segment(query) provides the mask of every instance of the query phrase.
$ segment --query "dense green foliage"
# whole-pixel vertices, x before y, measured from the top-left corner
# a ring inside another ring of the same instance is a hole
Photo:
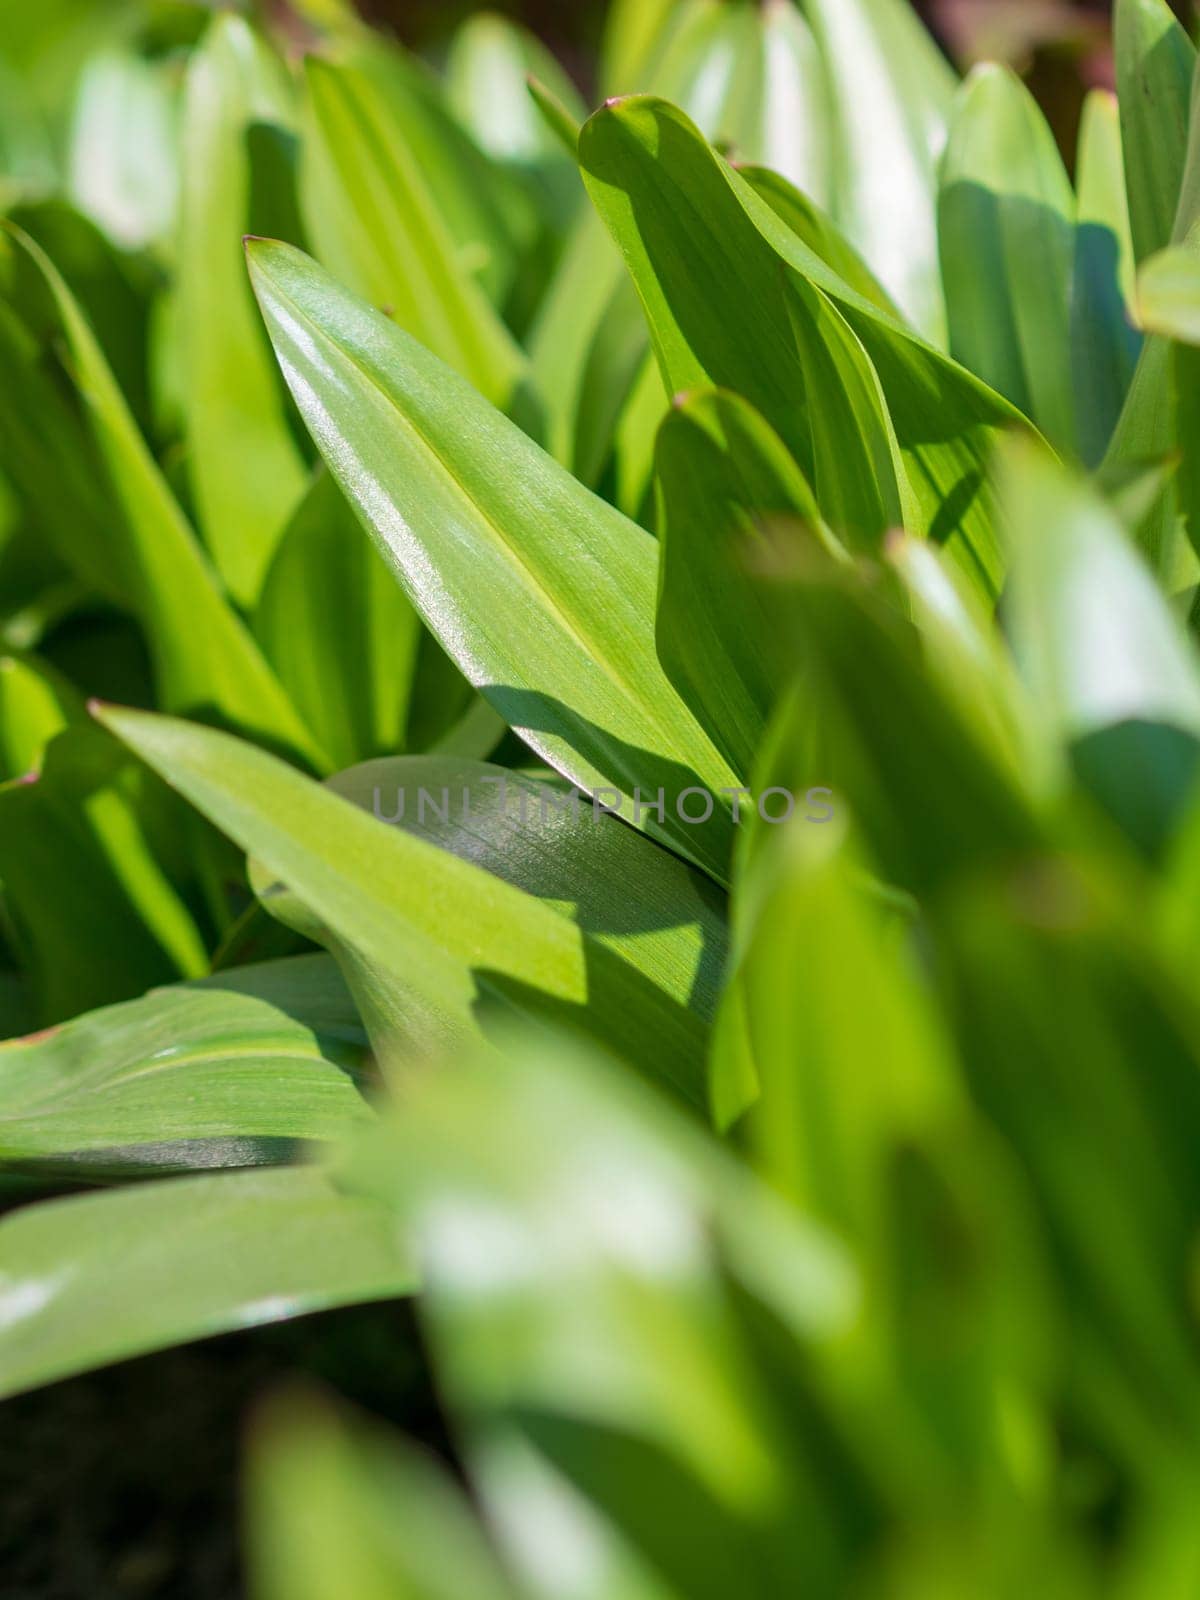
[[[312,1396],[279,1399],[255,1429],[247,1482],[252,1580],[259,1600],[724,1600],[733,1595],[1189,1598],[1200,1584],[1200,604],[1200,122],[1195,49],[1162,0],[1117,0],[1118,95],[1089,98],[1072,179],[1036,102],[1008,68],[982,66],[961,85],[902,0],[614,0],[594,113],[539,41],[488,15],[467,22],[436,72],[328,0],[306,0],[280,25],[187,5],[55,6],[11,29],[0,128],[0,1038],[0,1397],[151,1349],[318,1308],[414,1294],[471,1497],[438,1465]]]

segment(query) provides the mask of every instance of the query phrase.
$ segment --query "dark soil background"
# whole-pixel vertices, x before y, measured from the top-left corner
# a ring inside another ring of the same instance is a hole
[[[286,1326],[251,1331],[128,1363],[0,1405],[0,1600],[240,1600],[238,1484],[244,1429],[258,1399],[298,1373],[317,1380],[444,1453],[449,1453],[410,1309],[391,1305],[331,1313]],[[1042,102],[1070,160],[1083,95],[1091,85],[1112,85],[1108,0],[916,0],[950,56],[963,66],[984,56],[1005,58],[1023,71]],[[549,41],[588,95],[604,6],[594,0],[491,0],[491,8],[519,18]],[[478,7],[470,0],[363,0],[366,13],[431,54],[463,15]],[[1172,0],[1181,16],[1190,15],[1190,0]]]
[[[322,1314],[299,1322],[253,1330],[118,1365],[0,1405],[0,1600],[239,1600],[241,1594],[238,1490],[243,1442],[258,1400],[298,1374],[449,1454],[410,1307],[390,1304]]]

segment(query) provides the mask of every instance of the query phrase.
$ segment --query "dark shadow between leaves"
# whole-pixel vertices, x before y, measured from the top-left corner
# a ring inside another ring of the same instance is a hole
[[[712,792],[692,768],[627,741],[603,729],[553,696],[538,691],[497,684],[480,685],[480,692],[519,735],[547,734],[563,741],[599,770],[612,773],[614,785],[620,784],[631,795],[639,791],[646,803],[646,833],[679,856],[685,850],[719,882],[728,882],[735,832],[727,797],[715,794],[712,817],[695,826],[678,820],[677,800],[689,790]],[[660,789],[665,794],[667,823],[664,828],[651,819],[648,808]],[[689,796],[684,808],[698,814],[704,804],[698,796]]]
[[[1159,863],[1193,794],[1200,765],[1200,743],[1193,734],[1167,724],[1132,718],[1076,740],[1069,753],[1077,781],[1146,860]]]

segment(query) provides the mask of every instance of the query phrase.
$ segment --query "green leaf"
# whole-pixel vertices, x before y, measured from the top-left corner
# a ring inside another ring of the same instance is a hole
[[[67,157],[67,188],[73,202],[99,225],[116,245],[129,251],[168,240],[176,220],[179,197],[179,142],[173,82],[163,63],[148,61],[130,50],[117,48],[94,53],[84,67],[76,92]]]
[[[947,1480],[983,1479],[1008,1511],[1001,1540],[1006,1560],[1023,1537],[1030,1483],[1006,1452],[996,1408],[1002,1394],[1032,1430],[1040,1426],[1035,1403],[1053,1346],[1040,1261],[1030,1238],[1028,1196],[964,1094],[956,1054],[910,924],[872,895],[843,840],[844,826],[796,823],[774,832],[739,885],[741,958],[725,999],[713,1071],[714,1106],[723,1123],[754,1102],[738,1133],[762,1175],[809,1216],[827,1223],[853,1248],[864,1279],[865,1303],[839,1377],[855,1388],[876,1461],[891,1459],[909,1494],[939,1500]],[[910,1407],[919,1410],[923,1426],[915,1430]]]
[[[754,573],[784,551],[796,521],[815,532],[824,526],[811,490],[779,439],[746,402],[720,390],[678,396],[657,437],[656,466],[661,497],[661,568],[657,636],[659,656],[670,679],[735,772],[748,779],[775,701],[794,673],[797,657],[772,605],[763,572]]]
[[[574,84],[553,55],[533,33],[506,18],[484,12],[469,16],[455,32],[446,62],[448,102],[477,144],[497,162],[517,171],[529,183],[548,219],[564,226],[579,203],[579,186],[574,164],[537,109],[526,85],[531,75],[540,81],[576,125],[586,116],[586,108]]]
[[[973,1098],[1018,1155],[1035,1197],[1042,1231],[1054,1253],[1055,1277],[1069,1312],[1068,1402],[1115,1458],[1141,1472],[1193,1475],[1200,1391],[1189,1290],[1200,1200],[1191,1145],[1200,1110],[1200,1033],[1190,977],[1178,984],[1149,950],[1138,903],[1118,894],[1114,882],[1089,882],[1073,864],[1047,858],[962,891],[939,916],[934,938],[941,978]]]
[[[791,588],[796,637],[804,666],[803,690],[792,718],[795,729],[779,748],[772,744],[770,782],[801,789],[815,783],[835,792],[838,810],[846,807],[886,883],[917,895],[934,894],[959,877],[1041,848],[1045,827],[1035,803],[1036,775],[1015,772],[985,725],[980,727],[921,658],[917,633],[860,573],[814,561]]]
[[[141,999],[97,1010],[41,1034],[0,1046],[0,1163],[94,1179],[133,1174],[140,1169],[278,1164],[297,1141],[337,1139],[371,1117],[354,1075],[363,1070],[363,1050],[346,1039],[362,1033],[352,1006],[331,963],[322,957],[303,957],[263,969],[243,968],[229,980],[153,991]]]
[[[301,199],[307,230],[320,260],[342,281],[380,308],[502,407],[511,404],[524,377],[525,359],[478,285],[463,266],[447,223],[441,216],[399,122],[375,83],[361,70],[309,57],[306,64],[307,102],[301,178]]]
[[[561,1019],[590,1032],[653,1078],[698,1101],[705,1029],[699,1018],[567,917],[477,866],[400,829],[387,827],[264,752],[213,731],[143,713],[107,708],[97,713],[108,727],[289,889],[352,959],[346,966],[358,1001],[363,1001],[358,975],[368,973],[389,1036],[371,1038],[393,1072],[402,1072],[416,1057],[457,1037],[479,1037],[488,1025],[490,1007]]]
[[[251,167],[247,139],[252,124],[287,123],[289,88],[282,64],[241,17],[219,13],[189,63],[184,104],[182,221],[178,290],[183,352],[189,474],[200,527],[234,601],[249,609],[256,602],[270,558],[305,485],[305,466],[289,431],[279,381],[246,278],[240,240],[250,226]]]
[[[581,120],[556,93],[535,75],[531,74],[527,81],[528,92],[544,123],[563,149],[575,160]]]
[[[645,327],[638,307],[620,293],[624,279],[620,260],[601,221],[590,208],[577,219],[529,336],[532,375],[546,406],[545,444],[554,457],[587,483],[595,483],[609,451],[615,418],[619,415],[647,349]],[[592,418],[602,411],[607,423],[597,442]]]
[[[863,1241],[880,1230],[877,1183],[881,1136],[913,1136],[956,1105],[953,1054],[937,1023],[930,998],[908,966],[896,932],[848,871],[843,825],[794,821],[764,842],[739,885],[740,956],[723,1009],[738,1013],[748,1055],[738,1057],[727,1050],[733,1034],[728,1014],[713,1064],[712,1091],[720,1125],[726,1126],[752,1102],[760,1102],[753,1137],[766,1174],[805,1210],[832,1222]],[[870,1008],[855,1005],[849,997],[867,986],[874,998]],[[818,942],[808,938],[812,928],[822,929]]]
[[[763,167],[738,165],[739,174],[771,208],[794,235],[830,268],[837,278],[858,295],[873,304],[893,321],[901,321],[900,312],[860,256],[823,209],[778,173]]]
[[[368,762],[327,780],[327,788],[366,811],[446,850],[571,917],[582,930],[707,1024],[714,1016],[726,954],[724,899],[707,878],[611,817],[597,816],[590,801],[572,802],[570,786],[451,755],[429,755]]]
[[[1188,442],[1186,381],[1173,393],[1188,362],[1174,359],[1170,344],[1161,336],[1151,335],[1144,343],[1121,414],[1102,467],[1109,474],[1161,460]],[[1200,574],[1193,552],[1181,537],[1180,501],[1175,484],[1169,482],[1156,510],[1138,530],[1138,543],[1171,593],[1194,584]],[[1178,202],[1161,243],[1152,247],[1155,253],[1165,246],[1182,247],[1194,245],[1200,225],[1200,117],[1194,117],[1190,126]],[[1156,52],[1160,54],[1175,37],[1173,18]],[[1183,512],[1195,532],[1194,509],[1185,505]],[[1185,496],[1192,493],[1190,469],[1183,486]],[[1177,398],[1185,401],[1182,414],[1177,407]],[[1194,55],[1191,45],[1184,39],[1185,48]]]
[[[332,473],[373,534],[432,632],[468,677],[524,739],[555,768],[590,791],[601,785],[619,790],[630,816],[638,788],[648,800],[662,787],[668,794],[668,821],[642,825],[720,878],[725,871],[732,825],[722,805],[706,826],[684,827],[673,812],[680,791],[700,785],[717,794],[733,780],[668,683],[653,651],[653,622],[657,558],[653,539],[589,492],[432,356],[341,288],[302,255],[281,245],[259,244],[251,249],[252,273],[284,371]]]
[[[148,325],[155,283],[144,259],[116,249],[95,224],[77,210],[54,198],[10,208],[8,220],[39,243],[70,287],[104,351],[118,384],[140,424],[150,426],[151,414],[148,379],[149,339]]]
[[[1075,438],[1070,336],[1070,315],[1074,244],[1075,198],[1053,134],[1031,94],[1009,69],[989,64],[975,69],[962,89],[953,114],[941,170],[938,212],[940,248],[952,354],[1032,418],[1057,447],[1071,451]]]
[[[1116,517],[1094,491],[1031,449],[1010,452],[1007,464],[1009,520],[1013,542],[1013,569],[1007,610],[1015,653],[1035,713],[1048,734],[1070,753],[1077,773],[1100,804],[1144,847],[1155,850],[1187,795],[1200,758],[1200,674],[1190,646],[1153,578]]]
[[[1139,325],[1148,332],[1194,345],[1200,344],[1200,254],[1191,246],[1181,245],[1158,252],[1144,263],[1137,277],[1135,308]]]
[[[582,1575],[571,1591],[581,1596],[765,1596],[835,1588],[845,1530],[826,1476],[809,1465],[804,1435],[811,1413],[794,1393],[795,1409],[771,1385],[771,1368],[747,1340],[738,1307],[770,1307],[781,1337],[814,1357],[824,1342],[846,1332],[854,1282],[837,1250],[758,1187],[714,1146],[611,1072],[577,1059],[562,1041],[515,1043],[506,1054],[426,1077],[393,1127],[362,1154],[356,1182],[394,1204],[427,1269],[425,1310],[442,1392],[459,1419],[474,1482],[522,1582],[534,1596],[561,1594],[563,1566]],[[526,1522],[531,1499],[558,1531],[552,1568]]]
[[[1200,682],[1193,653],[1141,559],[1130,546],[1117,519],[1092,490],[1034,449],[1012,450],[1008,462],[1008,519],[1014,543],[1012,622],[1015,652],[1035,703],[1046,720],[1065,737],[1079,737],[1131,718],[1157,719],[1200,734]]]
[[[55,675],[32,662],[0,656],[0,777],[20,780],[0,785],[0,871],[10,912],[20,933],[40,1021],[55,1021],[108,1000],[138,994],[152,982],[198,975],[207,969],[206,947],[191,913],[161,864],[150,816],[151,798],[143,774],[131,769],[121,751],[89,725],[77,694]]]
[[[151,652],[162,703],[172,710],[201,710],[295,750],[318,766],[324,763],[307,730],[243,625],[224,599],[213,572],[127,408],[97,342],[58,271],[32,240],[21,246],[45,281],[62,324],[81,401],[98,450],[105,462],[124,521],[108,529],[104,544],[113,554],[118,571],[128,575]]]
[[[46,667],[31,660],[0,654],[0,782],[6,782],[39,772],[48,743],[65,729],[71,720],[77,720],[82,709],[78,696],[68,683]]]
[[[521,300],[541,226],[535,202],[518,177],[491,160],[460,124],[448,104],[445,83],[424,61],[377,34],[356,31],[343,41],[336,58],[367,76],[383,101],[452,235],[461,265],[481,284],[492,303],[504,307]],[[541,262],[534,262],[534,276],[540,278]]]
[[[655,25],[648,0],[637,0],[645,12],[635,21],[614,10],[611,18],[610,39],[629,36],[631,56],[644,44],[648,55],[639,71],[622,65],[613,90],[649,89],[682,106],[710,138],[733,144],[744,159],[775,161],[798,172],[822,195],[827,187],[823,138],[810,149],[805,138],[818,139],[823,96],[803,57],[802,22],[791,6],[718,5],[711,0],[679,3]],[[589,483],[599,482],[623,408],[635,441],[645,443],[640,423],[647,397],[641,357],[648,347],[643,322],[629,320],[629,302],[620,257],[600,220],[588,209],[577,221],[532,330],[530,344],[534,378],[547,409],[546,442],[553,455]],[[623,470],[618,503],[631,514],[637,513],[652,465],[644,448]],[[666,402],[648,390],[655,403],[654,427],[661,420]],[[798,100],[797,74],[803,76],[803,100]]]
[[[257,641],[307,723],[337,768],[403,747],[421,629],[421,622],[331,477],[320,469],[287,530],[264,581],[253,625]]]
[[[606,15],[599,77],[606,95],[628,93],[643,81],[647,73],[654,71],[674,36],[685,29],[695,15],[706,10],[705,0],[614,0]]]
[[[836,535],[852,550],[867,553],[878,550],[885,531],[903,526],[922,528],[921,512],[913,499],[879,377],[856,334],[835,305],[812,284],[797,278],[786,306],[807,388],[813,490],[822,514]]]
[[[21,1207],[0,1220],[0,1395],[10,1395],[115,1361],[224,1332],[338,1306],[408,1294],[416,1281],[408,1253],[397,1240],[394,1222],[382,1208],[338,1192],[324,1173],[312,1167],[173,1179]]]
[[[586,124],[581,137],[581,160],[594,201],[623,250],[645,307],[661,368],[670,392],[711,385],[735,390],[756,407],[806,468],[813,456],[811,416],[829,397],[814,381],[812,402],[806,398],[811,377],[829,382],[824,360],[835,360],[847,338],[838,318],[825,318],[832,340],[816,375],[801,360],[792,313],[802,292],[831,301],[873,365],[890,413],[908,482],[900,498],[916,532],[929,532],[985,590],[994,589],[1000,568],[992,511],[985,485],[986,469],[997,431],[1019,419],[1007,403],[855,292],[788,228],[772,206],[719,160],[682,113],[658,100],[636,97],[604,108]]]
[[[66,568],[98,595],[125,607],[133,605],[134,583],[119,559],[123,553],[113,531],[122,516],[104,479],[104,467],[89,433],[45,367],[39,347],[10,305],[0,299],[0,448],[3,465],[39,543],[50,548]],[[49,482],[55,485],[54,495],[44,493]]]
[[[824,67],[812,33],[800,10],[789,0],[770,0],[761,10],[761,42],[764,82],[758,101],[762,135],[756,140],[743,139],[736,147],[739,154],[777,172],[821,207],[829,204],[832,182],[831,123]]]
[[[1171,242],[1185,165],[1193,75],[1197,53],[1165,0],[1117,0],[1114,17],[1116,74],[1126,181],[1134,251],[1139,262]]]
[[[903,586],[913,622],[921,638],[925,665],[939,687],[982,741],[987,742],[1015,780],[1037,790],[1048,762],[1033,733],[1029,706],[1006,646],[995,626],[995,618],[932,544],[898,534],[888,540],[884,556]]]
[[[1141,340],[1130,322],[1128,309],[1133,299],[1134,256],[1125,186],[1117,102],[1112,94],[1094,89],[1085,99],[1077,159],[1078,209],[1071,322],[1072,353],[1079,449],[1085,464],[1093,467],[1101,460],[1118,421],[1141,348]]]
[[[953,72],[904,0],[805,0],[804,8],[828,73],[834,135],[834,218],[914,325],[936,344],[942,341],[945,324],[938,271],[935,208],[937,160],[943,145],[955,84]]]
[[[432,1458],[335,1409],[324,1397],[296,1390],[271,1401],[255,1418],[248,1481],[248,1552],[255,1600],[504,1600],[512,1595],[462,1490]]]

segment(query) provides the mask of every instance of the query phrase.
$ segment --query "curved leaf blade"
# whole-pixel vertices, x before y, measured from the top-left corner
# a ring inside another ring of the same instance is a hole
[[[219,981],[156,990],[137,1000],[94,1011],[36,1036],[0,1045],[0,1162],[92,1179],[128,1175],[140,1169],[278,1164],[283,1141],[331,1141],[349,1133],[372,1116],[354,1080],[364,1067],[364,1040],[354,1010],[333,965],[324,957],[304,957],[263,969],[241,969],[233,987]],[[293,979],[308,989],[300,1004],[291,996],[279,1003]]]
[[[683,789],[701,785],[716,795],[733,780],[663,674],[652,645],[657,550],[649,535],[589,492],[436,359],[287,246],[258,241],[251,249],[252,272],[285,375],[333,475],[380,545],[430,629],[463,671],[515,730],[555,768],[586,789],[616,788],[630,817],[639,788],[648,800],[664,787],[672,801]],[[720,806],[706,827],[683,827],[669,808],[667,824],[642,823],[719,878],[725,873],[732,825]]]
[[[1050,127],[1030,93],[1010,69],[988,64],[974,69],[954,108],[941,173],[938,209],[941,262],[946,294],[951,353],[1029,416],[1059,449],[1073,449],[1075,433],[1069,323],[1074,245],[1075,197]]]
[[[405,1295],[416,1286],[410,1256],[397,1239],[394,1221],[383,1208],[339,1192],[319,1169],[298,1167],[165,1180],[104,1193],[23,1206],[0,1220],[0,1395],[5,1397],[129,1357],[229,1331],[335,1307]]]
[[[698,1102],[705,1027],[700,1019],[559,912],[518,888],[406,831],[388,827],[266,753],[218,732],[152,715],[108,707],[96,713],[109,728],[279,880],[333,936],[334,954],[349,953],[348,977],[363,973],[381,993],[389,1037],[372,1039],[396,1072],[451,1039],[481,1037],[495,1009],[561,1019],[587,1031],[640,1070]]]

